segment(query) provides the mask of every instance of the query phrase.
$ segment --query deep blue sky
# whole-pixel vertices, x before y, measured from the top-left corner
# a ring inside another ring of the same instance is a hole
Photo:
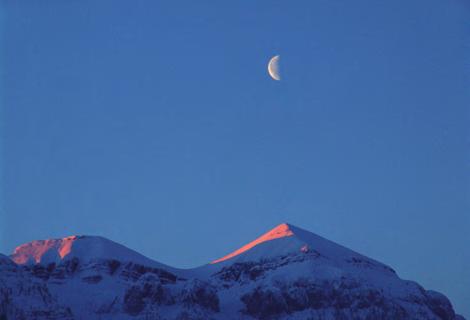
[[[282,222],[290,222],[393,266],[402,278],[414,279],[429,289],[439,290],[450,297],[457,310],[470,318],[470,199],[469,113],[470,99],[470,2],[466,0],[399,0],[235,1],[3,0],[2,69],[3,210],[0,252],[8,253],[18,244],[38,238],[60,237],[72,234],[97,234],[113,239],[162,262],[180,267],[197,266],[219,257]],[[283,81],[272,81],[266,73],[267,62],[272,55],[281,54]]]

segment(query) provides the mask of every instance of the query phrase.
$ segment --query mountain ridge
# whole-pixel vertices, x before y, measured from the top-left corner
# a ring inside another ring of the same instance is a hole
[[[157,262],[139,253],[120,244],[101,236],[81,235],[74,235],[62,238],[39,240],[35,240],[23,244],[15,248],[10,258],[18,264],[39,263],[44,263],[59,262],[56,260],[65,260],[75,256],[88,259],[99,258],[106,258],[110,256],[117,256],[122,259],[137,260],[147,263]]]
[[[161,263],[156,260],[143,255],[136,251],[102,236],[90,235],[72,235],[61,238],[54,238],[39,240],[33,240],[17,246],[9,257],[17,264],[46,264],[63,260],[69,259],[75,255],[73,249],[75,243],[83,242],[81,240],[89,241],[88,246],[105,247],[112,252],[113,257],[119,256],[121,260],[129,259],[135,261],[137,256],[148,264],[160,264],[174,269],[185,270],[195,269],[206,266],[206,263],[200,266],[185,268],[174,267]],[[283,242],[274,240],[284,240],[289,237],[294,246],[301,244],[299,248],[286,248],[286,251],[293,250],[298,250],[306,252],[315,248],[308,247],[320,242],[332,256],[348,253],[364,257],[365,256],[352,250],[316,234],[289,223],[281,223],[250,242],[222,257],[208,262],[208,264],[217,264],[244,254],[249,251],[269,242],[275,246],[279,245]],[[88,251],[81,254],[91,258],[102,258],[111,255],[103,250],[82,250],[79,251]],[[274,256],[281,252],[273,252]],[[270,249],[265,251],[271,252],[273,250]]]
[[[464,318],[455,313],[449,300],[442,294],[423,288],[415,282],[400,279],[393,269],[386,265],[308,231],[284,222],[236,250],[203,266],[187,269],[177,269],[148,258],[129,248],[100,236],[71,236],[57,239],[37,240],[18,246],[10,257],[0,255],[0,304],[0,314],[12,319],[64,320],[81,319],[246,319],[406,319],[459,320]]]

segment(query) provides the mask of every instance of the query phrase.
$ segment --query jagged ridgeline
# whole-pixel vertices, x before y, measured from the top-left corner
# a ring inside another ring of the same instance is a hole
[[[392,268],[302,229],[288,224],[281,224],[252,242],[233,252],[206,265],[192,269],[178,269],[157,262],[105,238],[89,236],[72,236],[67,238],[35,241],[19,246],[10,257],[0,255],[0,320],[37,320],[172,319],[420,319],[452,320],[464,318],[455,314],[450,301],[442,294],[424,289],[417,283],[400,279]]]

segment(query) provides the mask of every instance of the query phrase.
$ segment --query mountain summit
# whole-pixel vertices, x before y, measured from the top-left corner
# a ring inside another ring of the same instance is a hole
[[[291,231],[292,226],[286,223],[283,223],[274,228],[253,241],[249,243],[229,254],[221,258],[215,260],[210,263],[216,263],[224,261],[235,257],[245,252],[262,243],[276,239],[293,236],[294,234],[292,230]]]
[[[176,269],[154,261],[132,250],[105,238],[92,236],[73,236],[57,239],[32,241],[17,248],[9,258],[0,254],[0,319],[70,320],[87,319],[93,320],[104,319],[138,320],[151,319],[189,319],[242,320],[359,319],[463,320],[462,316],[456,315],[449,300],[442,294],[425,289],[415,282],[400,279],[392,268],[303,229],[283,223],[231,253],[204,266],[187,270]]]
[[[231,262],[254,261],[262,259],[270,259],[275,257],[302,254],[312,254],[328,258],[329,262],[333,262],[340,264],[353,259],[357,261],[366,261],[371,265],[379,265],[384,269],[388,271],[392,271],[392,269],[372,259],[366,257],[342,246],[308,231],[287,223],[284,223],[277,226],[253,241],[247,244],[227,255],[211,262],[213,264],[224,262],[230,260]]]
[[[41,264],[46,265],[52,263],[58,264],[63,261],[67,261],[73,259],[79,259],[82,263],[97,260],[102,260],[113,259],[121,261],[130,261],[146,265],[156,265],[158,263],[120,244],[99,236],[74,235],[59,239],[37,240],[18,246],[10,257],[16,263],[21,265],[26,264]]]

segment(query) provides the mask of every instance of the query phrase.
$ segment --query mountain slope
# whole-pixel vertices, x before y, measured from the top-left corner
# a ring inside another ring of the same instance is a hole
[[[455,314],[447,297],[433,291],[427,291],[414,282],[400,279],[390,267],[307,231],[289,224],[281,224],[243,247],[206,265],[188,270],[181,270],[163,265],[109,240],[99,237],[69,237],[62,239],[35,241],[18,247],[10,258],[0,255],[0,282],[3,294],[0,298],[0,315],[4,314],[12,320],[19,314],[26,314],[28,319],[258,319],[464,319]],[[33,295],[24,296],[24,287],[29,285],[41,289],[28,291]],[[47,292],[47,298],[42,303],[35,292]]]
[[[424,289],[416,283],[400,279],[392,268],[302,229],[288,224],[282,224],[262,236],[225,257],[215,260],[208,268],[212,268],[211,278],[223,283],[221,293],[225,291],[226,296],[239,296],[242,303],[238,305],[242,313],[260,319],[268,319],[280,317],[287,319],[305,318],[320,319],[450,319],[456,318],[450,302],[444,296]],[[229,298],[228,305],[234,302]]]
[[[96,236],[71,236],[59,239],[37,240],[18,246],[10,257],[14,261],[18,264],[41,264],[58,263],[71,260],[75,258],[82,262],[89,262],[95,260],[100,260],[113,259],[121,261],[130,261],[146,265],[154,265],[163,266],[163,265],[144,256],[122,245],[102,237]]]
[[[223,257],[212,262],[212,264],[217,264],[230,260],[230,263],[246,261],[254,261],[262,259],[267,259],[278,256],[300,253],[314,253],[326,257],[331,261],[341,265],[350,260],[362,261],[371,265],[376,265],[388,271],[394,272],[391,268],[326,239],[307,231],[284,222],[255,240],[247,244],[241,248]]]

